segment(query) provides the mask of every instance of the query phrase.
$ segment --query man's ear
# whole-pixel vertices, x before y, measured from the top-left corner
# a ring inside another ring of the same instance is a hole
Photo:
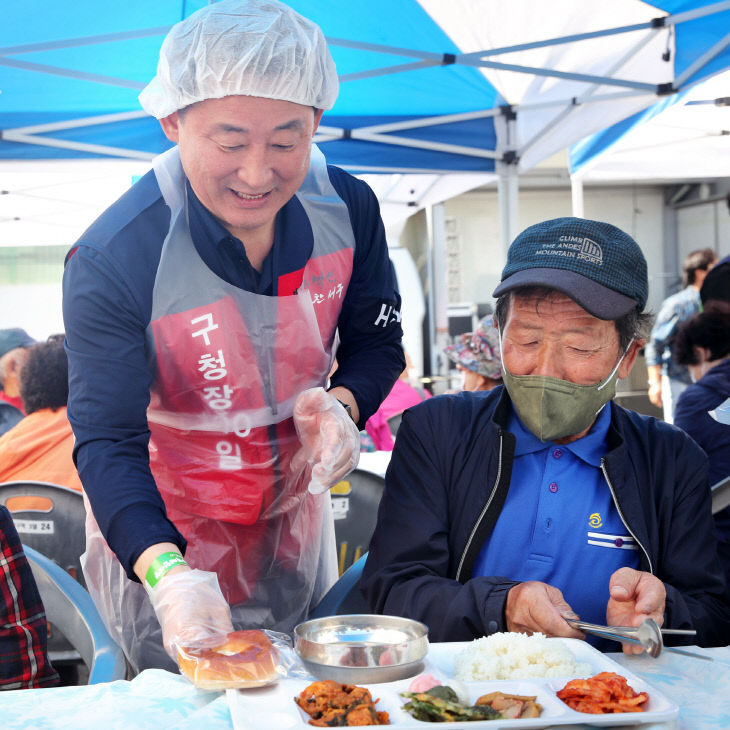
[[[323,114],[323,110],[321,109],[316,109],[315,112],[315,117],[313,131],[313,137],[317,130]]]
[[[176,111],[171,114],[159,120],[161,126],[164,133],[169,140],[175,143],[179,143],[179,136],[180,118],[178,112]]]
[[[642,339],[638,340],[634,340],[627,351],[625,356],[619,366],[617,374],[619,379],[623,379],[628,377],[633,367],[640,349],[645,345],[646,341]]]

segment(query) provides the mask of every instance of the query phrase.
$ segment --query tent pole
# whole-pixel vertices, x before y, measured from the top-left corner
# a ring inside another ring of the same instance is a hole
[[[571,186],[572,208],[572,213],[573,217],[584,218],[584,197],[583,180],[581,176],[577,174],[570,175]]]
[[[500,237],[502,248],[501,253],[503,262],[507,262],[507,249],[518,233],[518,201],[519,181],[516,164],[504,165],[500,162],[499,166],[501,169],[498,176],[498,190]]]
[[[498,141],[497,150],[502,152],[502,159],[496,162],[498,201],[499,221],[502,261],[506,262],[508,249],[518,232],[519,219],[518,208],[519,188],[518,165],[519,159],[515,151],[517,136],[516,132],[517,112],[512,106],[503,106],[501,115],[495,119],[495,129]]]
[[[446,271],[447,267],[446,258],[446,233],[444,203],[439,203],[430,206],[431,250],[431,270],[430,305],[432,341],[431,353],[431,369],[432,375],[442,375],[443,349],[449,344],[448,337],[448,305]]]

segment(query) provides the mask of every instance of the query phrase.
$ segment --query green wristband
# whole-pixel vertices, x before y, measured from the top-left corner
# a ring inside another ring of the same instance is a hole
[[[153,560],[148,569],[145,580],[148,588],[152,589],[169,570],[179,565],[187,565],[183,557],[179,553],[173,552],[167,552],[158,556]]]

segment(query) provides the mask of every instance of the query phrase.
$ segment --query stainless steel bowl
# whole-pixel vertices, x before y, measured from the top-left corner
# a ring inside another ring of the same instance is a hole
[[[295,648],[305,666],[316,678],[354,684],[390,682],[412,676],[422,671],[424,658],[428,650],[428,628],[422,623],[406,618],[382,615],[355,614],[328,617],[310,620],[297,625],[294,630]]]

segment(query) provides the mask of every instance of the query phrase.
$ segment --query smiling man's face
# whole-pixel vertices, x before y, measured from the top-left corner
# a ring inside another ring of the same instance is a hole
[[[219,99],[209,99],[160,120],[167,137],[178,144],[183,168],[197,197],[227,230],[247,244],[270,245],[273,240],[275,218],[278,211],[291,199],[302,183],[308,170],[312,139],[323,112],[291,102],[247,96],[230,96]]]

